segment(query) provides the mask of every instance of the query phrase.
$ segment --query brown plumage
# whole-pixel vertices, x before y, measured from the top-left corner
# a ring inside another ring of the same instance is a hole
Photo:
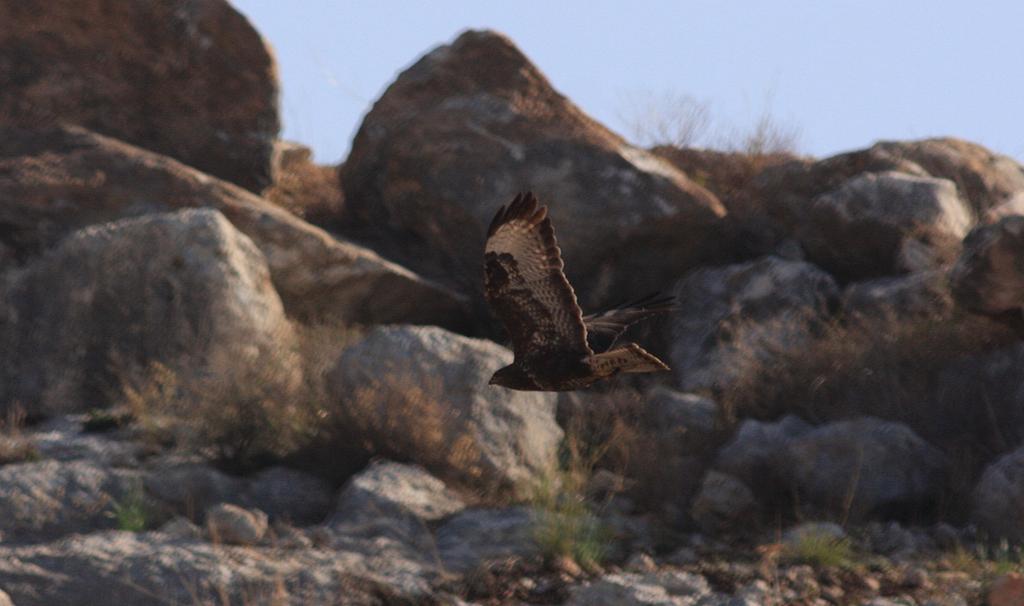
[[[485,248],[485,296],[492,309],[504,324],[511,339],[515,357],[513,364],[498,370],[489,383],[519,390],[562,391],[578,389],[622,372],[637,373],[669,370],[663,362],[633,342],[610,350],[619,335],[630,325],[642,319],[671,309],[671,298],[648,297],[603,313],[584,316],[577,302],[576,296],[563,271],[563,263],[546,207],[540,206],[533,193],[519,194],[508,206],[500,208],[491,223]],[[588,331],[611,338],[609,348],[596,354]]]

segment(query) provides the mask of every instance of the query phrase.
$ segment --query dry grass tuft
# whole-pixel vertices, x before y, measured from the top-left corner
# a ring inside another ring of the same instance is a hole
[[[6,409],[4,414],[0,421],[0,465],[35,461],[40,459],[40,454],[34,443],[21,433],[26,421],[26,414],[24,408],[16,403]]]

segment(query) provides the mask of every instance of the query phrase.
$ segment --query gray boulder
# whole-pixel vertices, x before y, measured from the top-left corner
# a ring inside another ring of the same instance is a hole
[[[773,356],[802,349],[813,338],[814,330],[825,321],[838,294],[837,286],[830,276],[808,263],[766,257],[758,260],[735,265],[697,270],[687,275],[676,288],[678,309],[673,318],[675,339],[671,356],[678,386],[686,390],[721,388],[763,364],[770,364]]]
[[[718,413],[718,406],[713,400],[694,394],[679,392],[660,385],[651,389],[647,394],[645,414],[651,426],[666,434],[673,434],[684,440],[706,436],[715,430]]]
[[[372,451],[413,461],[444,477],[453,477],[472,483],[519,489],[552,464],[563,433],[555,421],[555,398],[553,394],[515,391],[488,385],[492,372],[512,361],[512,353],[492,342],[462,337],[434,327],[389,326],[373,329],[366,337],[345,350],[328,376],[329,389],[335,402],[337,418],[356,438],[372,445]]]
[[[527,509],[519,507],[502,509],[466,509],[456,514],[438,528],[436,534],[437,549],[444,567],[448,570],[461,573],[469,572],[492,560],[518,556],[523,557],[537,555],[539,550],[534,537],[535,527],[534,515]]]
[[[14,275],[2,295],[7,301],[7,313],[0,317],[0,360],[4,374],[0,389],[0,403],[19,401],[31,413],[64,411],[103,401],[121,384],[117,372],[159,361],[184,379],[212,371],[223,378],[240,367],[253,365],[279,373],[284,381],[295,370],[287,353],[294,336],[281,302],[272,285],[264,256],[248,237],[236,230],[218,211],[204,209],[136,218],[87,228],[65,239],[59,246]]]
[[[113,528],[116,523],[114,509],[140,491],[141,481],[139,472],[104,467],[85,461],[62,462],[49,460],[44,461],[4,465],[0,469],[0,534],[5,541],[32,540],[45,540],[71,533]]]
[[[364,537],[387,536],[422,549],[433,550],[434,542],[427,525],[464,509],[466,505],[438,479],[432,476],[421,467],[379,460],[349,480],[339,495],[336,507],[327,524],[333,530],[348,536],[360,536]]]
[[[979,313],[996,314],[1011,312],[1019,314],[1024,305],[1024,215],[1010,215],[993,224],[979,227],[972,231],[963,242],[963,251],[950,272],[950,281],[955,299],[966,308]]]
[[[955,184],[947,180],[891,172],[866,173],[850,179],[834,190],[816,197],[807,210],[805,220],[798,228],[797,235],[810,260],[836,276],[846,279],[862,279],[931,269],[953,260],[959,251],[959,244],[974,223],[972,211],[959,195]]]
[[[789,415],[776,422],[766,422],[750,419],[742,421],[733,437],[719,450],[713,465],[715,469],[737,478],[753,487],[759,487],[765,484],[775,484],[780,478],[780,470],[781,460],[790,442],[812,430],[812,426],[798,417]]]
[[[407,513],[425,521],[435,521],[451,515],[465,508],[465,503],[440,480],[431,475],[421,467],[381,460],[373,463],[365,470],[350,479],[341,492],[330,523],[335,524],[370,519],[376,516],[385,516],[397,512]]]
[[[1002,456],[986,468],[972,493],[972,520],[991,537],[1005,538],[1014,543],[1024,542],[1024,447],[1018,449]]]
[[[850,520],[861,520],[872,516],[905,515],[919,508],[927,508],[938,496],[944,483],[947,464],[945,456],[903,424],[870,417],[863,417],[820,426],[789,441],[779,464],[791,487],[799,496],[799,502],[812,510],[829,515],[841,515]]]
[[[312,524],[322,522],[330,511],[333,497],[330,485],[319,477],[297,470],[280,466],[275,466],[261,471],[249,480],[247,488],[241,498],[241,502],[264,511],[273,522],[281,521],[301,525]]]

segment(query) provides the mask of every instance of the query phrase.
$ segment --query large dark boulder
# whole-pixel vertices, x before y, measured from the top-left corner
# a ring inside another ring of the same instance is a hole
[[[271,51],[246,18],[224,0],[172,0],[137,2],[111,2],[103,0],[33,0],[0,4],[0,125],[49,125],[57,122],[77,124],[161,153],[256,192],[270,182],[273,144],[279,130],[277,71]]]

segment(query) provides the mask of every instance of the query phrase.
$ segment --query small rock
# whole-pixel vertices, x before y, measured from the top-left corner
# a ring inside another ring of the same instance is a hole
[[[861,583],[863,587],[869,591],[874,592],[878,592],[881,587],[880,581],[875,576],[866,575],[861,578]]]
[[[206,521],[209,537],[215,543],[222,543],[236,545],[256,545],[262,540],[268,529],[268,518],[265,513],[257,509],[247,509],[227,503],[222,503],[206,511]]]
[[[165,534],[173,539],[186,540],[197,540],[202,538],[203,533],[201,528],[185,517],[177,516],[167,522],[159,528],[158,532]]]
[[[842,587],[838,585],[825,585],[821,587],[821,597],[833,604],[842,604],[845,597],[846,593]]]
[[[913,566],[906,569],[902,575],[901,584],[906,587],[915,588],[927,588],[931,586],[931,581],[928,572],[922,568],[917,566]]]
[[[1024,576],[1018,573],[1007,573],[996,579],[991,585],[987,594],[987,606],[1019,606],[1024,603]]]
[[[560,573],[567,575],[572,578],[578,578],[583,575],[583,571],[579,564],[570,556],[559,556],[552,563],[552,569]]]
[[[631,572],[648,573],[657,571],[657,565],[655,561],[650,555],[641,552],[633,554],[625,563],[625,569]]]

